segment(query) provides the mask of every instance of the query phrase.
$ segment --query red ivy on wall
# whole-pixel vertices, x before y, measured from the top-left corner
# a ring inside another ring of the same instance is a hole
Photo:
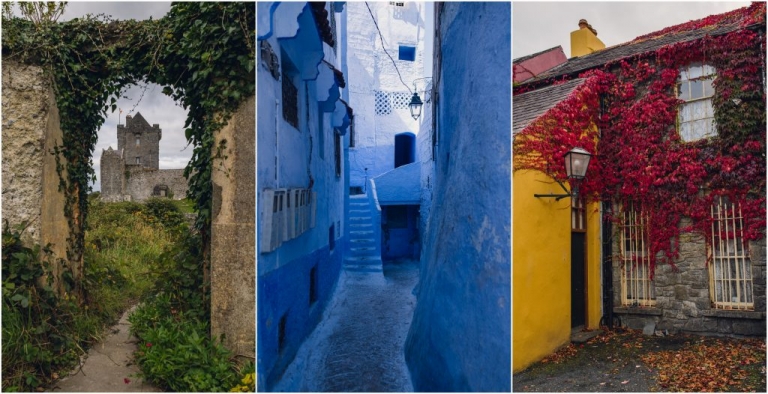
[[[580,146],[594,154],[587,176],[579,188],[589,199],[640,204],[649,222],[648,234],[652,268],[656,265],[657,255],[672,266],[678,255],[680,232],[698,232],[711,242],[710,207],[717,196],[727,196],[732,202],[740,204],[744,218],[744,239],[755,240],[765,236],[766,141],[766,114],[764,90],[765,38],[759,31],[743,29],[721,36],[706,36],[699,40],[668,45],[654,52],[619,60],[605,65],[602,69],[588,71],[579,76],[587,79],[564,100],[517,135],[514,142],[514,168],[538,170],[564,182],[563,155],[574,146]],[[676,127],[678,109],[684,101],[677,99],[675,87],[682,67],[698,61],[716,68],[713,103],[718,136],[691,142],[682,142]],[[765,3],[755,3],[749,7],[676,26],[642,37],[637,40],[705,27],[715,24],[740,22],[742,27],[765,20]],[[690,225],[680,227],[682,218],[691,218]],[[732,97],[741,99],[740,105],[733,104]],[[614,213],[613,220],[618,222],[620,213]]]

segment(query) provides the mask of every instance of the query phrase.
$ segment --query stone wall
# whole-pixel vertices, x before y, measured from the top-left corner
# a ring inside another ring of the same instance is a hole
[[[30,244],[51,244],[55,254],[60,257],[66,257],[66,240],[69,235],[67,221],[64,215],[64,195],[58,191],[59,179],[56,169],[55,157],[50,153],[57,143],[61,143],[62,135],[54,94],[41,68],[23,65],[3,59],[2,100],[2,216],[13,227],[24,222],[28,223],[23,239]]]
[[[225,333],[225,346],[238,355],[255,359],[256,340],[255,335],[255,203],[255,95],[244,102],[223,129],[216,135],[217,141],[227,140],[225,158],[214,162],[214,170],[212,174],[213,198],[211,253],[211,327],[214,338]]]
[[[701,234],[685,233],[680,235],[679,259],[675,262],[676,269],[668,264],[657,263],[654,282],[656,298],[656,305],[652,307],[621,307],[621,265],[619,258],[614,258],[614,311],[621,316],[622,324],[635,329],[642,329],[647,323],[656,323],[655,330],[666,330],[673,333],[682,331],[705,334],[728,335],[764,335],[766,328],[765,313],[766,309],[765,274],[766,276],[765,239],[749,243],[753,275],[754,311],[730,311],[713,309],[710,297],[709,270],[707,263],[707,243]],[[619,251],[618,239],[614,246],[614,251]],[[690,221],[684,220],[680,226],[685,226]]]
[[[187,180],[183,175],[185,169],[171,169],[151,170],[141,169],[132,171],[130,173],[125,181],[125,193],[131,195],[131,200],[138,201],[143,201],[151,197],[161,197],[157,195],[152,196],[156,186],[161,185],[167,186],[169,191],[167,197],[171,197],[174,199],[185,199],[188,188]]]
[[[100,169],[101,197],[103,201],[120,201],[125,193],[125,166],[120,150],[114,150],[110,148],[102,151],[100,161]]]

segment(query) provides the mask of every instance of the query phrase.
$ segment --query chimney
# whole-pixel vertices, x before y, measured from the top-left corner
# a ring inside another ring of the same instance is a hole
[[[605,44],[601,40],[597,38],[597,31],[584,19],[579,20],[579,30],[571,32],[571,57],[577,57],[589,54],[605,48]]]

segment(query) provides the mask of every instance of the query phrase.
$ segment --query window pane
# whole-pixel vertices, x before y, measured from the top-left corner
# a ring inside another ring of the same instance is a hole
[[[689,78],[692,79],[698,78],[702,76],[702,68],[700,64],[694,63],[689,67]]]
[[[694,99],[703,98],[703,81],[701,80],[693,80],[695,81],[690,81],[691,97],[689,98]]]
[[[710,97],[714,95],[714,89],[712,83],[713,81],[710,79],[705,79],[707,80],[702,80],[704,91],[704,96],[706,97]]]
[[[683,100],[687,100],[686,101],[690,99],[689,87],[689,83],[686,81],[678,85],[678,97]]]
[[[680,131],[680,136],[683,141],[691,141],[691,124],[686,122],[687,123],[681,123],[679,133]]]
[[[690,103],[692,114],[691,112],[691,116],[693,120],[697,120],[702,119],[706,117],[706,106],[705,102],[701,101],[697,101],[699,102]]]
[[[715,74],[715,68],[709,65],[704,65],[703,72],[705,76]]]
[[[682,106],[681,104],[679,115],[680,113],[680,121],[683,122],[688,122],[692,120],[692,115],[691,104],[683,104]]]
[[[714,111],[712,101],[711,99],[705,101],[704,102],[706,117],[714,117]]]

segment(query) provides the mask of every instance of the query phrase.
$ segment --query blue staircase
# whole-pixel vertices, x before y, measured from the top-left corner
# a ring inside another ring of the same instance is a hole
[[[381,253],[378,226],[380,226],[376,209],[370,201],[367,195],[351,195],[347,213],[348,217],[348,248],[344,265],[345,269],[353,271],[374,272],[381,272],[382,268]]]

